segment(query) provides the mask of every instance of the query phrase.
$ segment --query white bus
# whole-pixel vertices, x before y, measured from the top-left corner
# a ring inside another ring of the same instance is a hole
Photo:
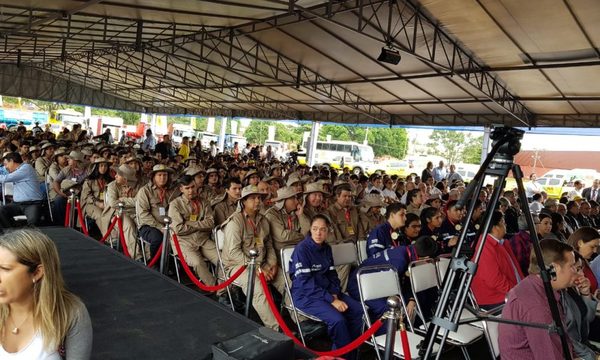
[[[348,167],[357,174],[360,171],[369,172],[375,170],[374,155],[372,146],[360,144],[356,142],[331,140],[329,141],[317,141],[314,160],[315,164],[321,164],[328,165],[335,168]],[[308,141],[304,147],[308,150]]]

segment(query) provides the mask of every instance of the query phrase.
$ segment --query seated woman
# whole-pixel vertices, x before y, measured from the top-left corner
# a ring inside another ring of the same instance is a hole
[[[591,293],[595,295],[598,288],[598,283],[588,262],[592,259],[593,255],[597,253],[600,241],[600,233],[592,227],[581,227],[572,234],[568,239],[568,244],[572,246],[583,258],[583,273],[590,282]]]
[[[86,217],[93,219],[96,224],[101,221],[104,205],[105,194],[107,186],[113,179],[109,172],[111,162],[103,158],[98,158],[91,164],[91,172],[83,184],[81,196],[81,201],[83,208]]]
[[[66,359],[90,359],[92,344],[92,326],[86,307],[77,296],[66,290],[60,269],[59,257],[54,243],[44,234],[36,230],[22,229],[0,236],[0,280],[1,285],[0,300],[0,359],[20,359],[27,360],[34,359],[59,360],[66,352]]]
[[[575,280],[575,285],[561,291],[561,302],[565,315],[565,325],[573,347],[573,351],[579,359],[588,360],[594,360],[598,358],[599,354],[597,348],[589,342],[590,325],[595,318],[597,304],[597,300],[593,297],[590,291],[590,281],[583,275],[583,265],[585,260],[579,253],[575,252],[575,258],[578,277]]]
[[[440,209],[433,207],[429,207],[424,209],[421,213],[420,217],[421,223],[420,236],[432,236],[436,241],[439,236],[439,230],[442,224],[443,220],[443,215]]]
[[[411,213],[407,213],[406,216],[405,225],[401,229],[400,235],[398,239],[398,244],[406,246],[412,244],[419,236],[420,231],[422,226],[421,223],[420,218],[418,215]]]
[[[340,281],[333,265],[333,259],[331,247],[325,242],[331,225],[330,221],[326,216],[319,214],[312,218],[309,234],[295,248],[290,261],[289,271],[292,282],[291,293],[294,304],[298,309],[306,313],[317,317],[327,324],[329,336],[333,339],[333,349],[340,348],[350,343],[361,334],[362,322],[362,308],[359,302],[341,292]],[[345,355],[345,359],[356,359],[356,350]]]

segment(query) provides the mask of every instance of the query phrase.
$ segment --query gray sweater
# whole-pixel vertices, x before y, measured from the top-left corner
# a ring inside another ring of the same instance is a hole
[[[73,320],[68,332],[64,343],[66,355],[66,360],[89,360],[91,357],[93,338],[93,331],[90,317],[86,307],[81,300],[78,300],[74,308]]]

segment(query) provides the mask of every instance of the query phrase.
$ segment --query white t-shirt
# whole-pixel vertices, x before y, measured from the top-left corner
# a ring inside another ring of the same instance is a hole
[[[40,332],[38,331],[34,336],[29,344],[24,348],[20,351],[15,353],[10,353],[6,352],[0,344],[0,359],[13,360],[61,360],[61,356],[59,355],[58,351],[54,351],[50,353],[46,352],[43,345],[43,340]]]

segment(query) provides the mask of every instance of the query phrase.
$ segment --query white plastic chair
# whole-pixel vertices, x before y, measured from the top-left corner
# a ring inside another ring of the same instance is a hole
[[[359,264],[366,260],[368,258],[367,251],[367,240],[358,240],[356,244],[358,254],[358,258]]]
[[[368,327],[372,326],[369,316],[366,301],[384,298],[397,295],[401,300],[401,310],[404,314],[406,319],[407,312],[405,303],[402,299],[400,285],[396,269],[389,265],[379,265],[360,268],[356,274],[363,314]],[[424,340],[423,336],[407,330],[407,335],[409,343],[411,355],[415,356],[419,351],[418,345]],[[370,344],[375,347],[376,352],[378,359],[381,359],[380,350],[385,350],[386,334],[376,336],[372,335]],[[403,359],[405,358],[399,331],[395,333],[394,356]],[[439,349],[439,345],[435,344],[433,350],[435,354]]]
[[[224,245],[225,237],[224,231],[221,228],[217,227],[213,229],[213,237],[217,251],[217,256],[218,262],[217,266],[222,276],[217,275],[217,278],[221,281],[225,281],[225,270],[224,265],[222,259],[222,250]],[[226,290],[230,303],[232,310],[235,311],[235,307],[229,286],[227,286]],[[235,281],[233,283],[235,286]]]
[[[423,327],[426,332],[429,322],[425,317],[422,305],[419,299],[418,293],[433,289],[439,291],[438,269],[433,259],[426,259],[413,262],[409,265],[409,272],[413,296],[416,303],[417,313],[424,325]],[[470,359],[466,346],[471,344],[483,337],[483,330],[469,324],[459,325],[457,332],[449,331],[447,339],[448,343],[460,347],[465,359]]]

